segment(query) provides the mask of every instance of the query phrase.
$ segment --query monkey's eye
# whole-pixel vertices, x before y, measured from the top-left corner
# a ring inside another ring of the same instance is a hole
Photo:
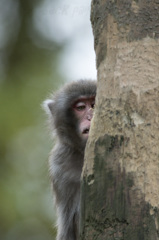
[[[75,109],[78,111],[80,111],[84,110],[86,106],[84,102],[79,102],[75,105]]]
[[[96,108],[95,107],[95,103],[92,103],[91,106],[92,109]]]

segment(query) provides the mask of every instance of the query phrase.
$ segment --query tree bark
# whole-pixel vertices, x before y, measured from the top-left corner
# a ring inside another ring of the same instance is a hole
[[[81,208],[80,231],[80,239],[95,240],[159,240],[159,39],[159,1],[139,0],[141,1],[123,0],[119,1],[109,0],[92,0],[92,6],[91,19],[93,28],[98,76],[98,88],[96,100],[96,107],[89,138],[86,149],[81,188]]]

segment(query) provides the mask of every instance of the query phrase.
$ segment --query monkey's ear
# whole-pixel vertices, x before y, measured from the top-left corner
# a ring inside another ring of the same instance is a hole
[[[53,111],[53,107],[54,101],[51,99],[47,99],[42,103],[42,107],[49,116]]]

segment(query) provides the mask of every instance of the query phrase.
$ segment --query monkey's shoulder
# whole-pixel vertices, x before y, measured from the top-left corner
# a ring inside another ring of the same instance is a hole
[[[83,154],[80,153],[75,151],[74,149],[69,148],[69,146],[63,145],[57,145],[59,146],[55,146],[51,152],[49,160],[50,170],[51,176],[54,178],[59,178],[64,180],[65,181],[75,181],[75,182],[80,180],[81,173],[83,164]]]
[[[53,148],[50,154],[50,158],[53,159],[51,160],[58,164],[66,164],[71,163],[77,165],[79,164],[77,163],[83,163],[84,156],[84,152],[82,152],[76,149],[73,147],[68,146],[70,145],[57,143]]]

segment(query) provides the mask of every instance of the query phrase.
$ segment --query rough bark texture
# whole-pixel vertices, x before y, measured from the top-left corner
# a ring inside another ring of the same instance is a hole
[[[159,1],[142,0],[138,1],[123,0],[119,1],[115,0],[93,0],[91,18],[94,34],[97,63],[98,77],[98,89],[96,103],[96,108],[89,139],[87,145],[82,179],[81,214],[81,240],[92,240],[96,239],[105,240],[159,240],[159,39]]]

